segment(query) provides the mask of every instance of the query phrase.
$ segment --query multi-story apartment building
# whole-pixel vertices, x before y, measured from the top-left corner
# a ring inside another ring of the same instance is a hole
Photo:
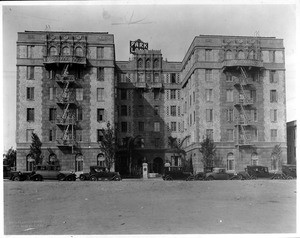
[[[18,169],[31,169],[32,165],[29,150],[31,140],[30,135],[33,130],[39,135],[43,143],[44,155],[51,161],[57,160],[63,168],[80,171],[91,165],[103,165],[103,156],[97,143],[101,138],[100,128],[105,128],[107,121],[115,126],[118,146],[116,168],[121,174],[141,172],[142,161],[148,161],[149,172],[162,173],[164,165],[167,161],[174,167],[182,167],[182,161],[170,146],[170,137],[176,138],[178,142],[184,141],[183,148],[186,152],[186,158],[192,161],[195,172],[202,170],[200,143],[205,136],[210,136],[216,143],[218,160],[229,170],[243,170],[246,165],[255,164],[265,165],[273,169],[280,167],[280,163],[272,161],[272,149],[277,144],[281,144],[283,163],[286,159],[286,138],[285,73],[283,40],[272,37],[253,37],[200,35],[195,37],[182,62],[170,62],[164,60],[160,50],[137,50],[129,61],[115,61],[113,35],[105,33],[61,32],[25,32],[19,34],[17,45],[18,50],[17,69],[17,133]],[[134,153],[129,148],[133,143]]]

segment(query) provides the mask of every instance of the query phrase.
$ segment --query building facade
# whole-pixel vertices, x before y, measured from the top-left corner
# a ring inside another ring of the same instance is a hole
[[[291,122],[287,122],[287,164],[296,164],[296,154],[297,136],[297,121],[289,121]]]
[[[114,37],[108,33],[58,32],[25,32],[18,35],[17,50],[17,135],[18,170],[32,169],[32,160],[29,153],[32,131],[36,132],[42,140],[45,160],[56,161],[65,169],[71,169],[79,172],[86,169],[91,165],[104,165],[104,159],[97,142],[101,139],[101,129],[106,127],[108,122],[115,127],[118,146],[115,168],[122,174],[141,174],[142,162],[147,161],[150,173],[162,174],[165,162],[169,162],[172,167],[179,168],[183,167],[183,160],[174,151],[170,143],[170,138],[175,139],[186,152],[186,159],[191,160],[195,172],[204,169],[201,162],[200,143],[206,136],[212,137],[217,147],[218,162],[229,170],[238,171],[251,164],[258,164],[267,166],[273,170],[279,169],[282,162],[286,163],[286,117],[284,49],[283,40],[272,37],[253,37],[200,35],[195,37],[181,63],[164,60],[160,50],[137,49],[129,61],[116,61],[114,50]],[[283,161],[274,161],[271,155],[276,144],[281,144]]]

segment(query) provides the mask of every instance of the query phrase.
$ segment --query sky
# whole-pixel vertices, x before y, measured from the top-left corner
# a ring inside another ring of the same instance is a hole
[[[2,116],[3,124],[3,147],[5,151],[12,147],[16,148],[15,140],[16,120],[16,50],[17,32],[22,32],[26,30],[37,31],[43,31],[50,27],[50,31],[82,31],[105,32],[114,34],[115,47],[117,60],[126,60],[130,57],[129,48],[129,41],[139,39],[149,43],[149,49],[160,49],[164,57],[171,61],[182,61],[184,56],[195,36],[202,34],[221,35],[232,35],[253,36],[258,31],[260,36],[284,39],[286,67],[286,85],[287,121],[297,120],[296,109],[297,102],[296,87],[296,6],[293,1],[288,1],[284,4],[257,4],[237,5],[227,1],[219,1],[223,4],[205,5],[201,1],[185,3],[176,1],[177,5],[163,4],[151,1],[156,4],[149,4],[131,5],[118,2],[113,5],[106,4],[99,2],[36,2],[31,5],[24,5],[20,2],[4,2],[2,6],[2,51],[3,55],[1,68],[2,72],[3,108]]]

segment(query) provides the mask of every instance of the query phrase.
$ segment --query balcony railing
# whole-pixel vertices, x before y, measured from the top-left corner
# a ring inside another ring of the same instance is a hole
[[[56,124],[59,125],[72,125],[76,124],[76,119],[73,117],[69,117],[65,118],[65,119],[61,117],[57,117],[56,120]]]
[[[82,64],[86,64],[86,57],[74,56],[61,56],[55,55],[57,56],[48,56],[44,57],[44,64],[59,63],[69,63]]]
[[[76,97],[76,96],[72,94],[70,95],[66,93],[65,95],[62,95],[58,97],[56,97],[56,103],[65,104],[77,104]]]
[[[261,60],[247,59],[234,59],[228,60],[224,60],[222,64],[223,67],[230,67],[243,66],[258,67],[262,68],[263,66],[263,62]]]
[[[252,105],[254,102],[253,98],[240,98],[235,101],[235,105],[241,105],[245,106],[248,105]]]
[[[250,78],[242,78],[234,77],[234,85],[242,85],[244,86],[252,84],[252,79]]]
[[[65,140],[61,138],[56,140],[57,144],[57,146],[61,146],[72,147],[77,145],[77,143],[75,139],[67,139]]]
[[[236,125],[242,125],[243,126],[252,125],[252,121],[248,119],[241,117],[237,117],[235,121],[236,123]]]

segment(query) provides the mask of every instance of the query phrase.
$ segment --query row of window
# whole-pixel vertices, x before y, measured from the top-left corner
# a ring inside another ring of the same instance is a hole
[[[124,121],[120,123],[121,128],[120,128],[122,133],[125,133],[130,132],[131,128],[131,122],[126,122]],[[153,125],[153,131],[156,132],[160,132],[161,130],[160,122],[154,122]],[[138,122],[138,131],[140,132],[144,132],[145,130],[145,123],[143,122]]]
[[[159,59],[154,59],[152,64],[152,61],[150,59],[146,59],[144,62],[144,60],[140,58],[140,59],[137,60],[137,64],[138,68],[142,68],[146,67],[147,68],[151,68],[152,65],[154,69],[155,68],[159,68],[160,67],[159,63]]]

